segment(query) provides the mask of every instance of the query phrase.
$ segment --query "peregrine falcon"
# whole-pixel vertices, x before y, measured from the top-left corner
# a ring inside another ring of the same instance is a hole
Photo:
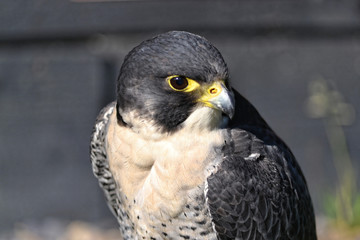
[[[92,168],[106,197],[109,206],[119,223],[123,239],[219,239],[316,240],[314,211],[304,176],[290,149],[273,131],[249,102],[230,86],[228,68],[220,52],[207,39],[191,33],[179,31],[170,31],[143,42],[128,53],[121,67],[116,88],[116,100],[104,108],[97,117],[92,136],[90,149]]]

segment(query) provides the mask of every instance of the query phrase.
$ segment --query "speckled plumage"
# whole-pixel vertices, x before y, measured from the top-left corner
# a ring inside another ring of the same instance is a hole
[[[93,170],[105,194],[109,206],[118,220],[123,239],[277,239],[316,240],[316,235],[314,214],[305,179],[291,151],[274,133],[251,104],[233,89],[235,104],[234,117],[229,121],[220,111],[200,104],[196,100],[200,94],[175,92],[166,85],[165,77],[176,74],[194,79],[204,86],[214,81],[223,80],[229,88],[227,66],[218,50],[203,38],[186,32],[169,32],[144,42],[129,53],[121,69],[117,87],[118,96],[117,101],[104,108],[97,118],[91,141],[91,158]]]

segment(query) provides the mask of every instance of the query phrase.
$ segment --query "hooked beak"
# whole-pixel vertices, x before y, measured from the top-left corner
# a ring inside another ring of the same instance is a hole
[[[225,84],[221,81],[216,81],[218,82],[215,82],[206,89],[203,94],[200,98],[199,101],[203,103],[207,106],[216,109],[220,110],[225,114],[226,114],[231,120],[234,114],[235,106],[235,104],[234,95],[232,91],[226,88]]]

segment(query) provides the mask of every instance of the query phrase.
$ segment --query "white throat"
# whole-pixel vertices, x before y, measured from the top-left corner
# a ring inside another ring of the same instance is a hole
[[[221,111],[208,107],[204,106],[200,106],[193,111],[190,115],[181,125],[179,131],[189,131],[194,132],[210,131],[219,128],[221,125],[223,120]],[[150,139],[154,140],[161,139],[171,134],[172,133],[162,132],[161,126],[158,126],[155,121],[143,117],[135,111],[131,111],[129,112],[120,112],[124,122],[130,125],[133,131],[138,134],[145,139],[151,140]]]
[[[202,106],[198,108],[183,122],[185,123],[182,124],[184,128],[193,131],[213,130],[214,129],[219,128],[222,122],[222,114],[219,110],[204,106]]]

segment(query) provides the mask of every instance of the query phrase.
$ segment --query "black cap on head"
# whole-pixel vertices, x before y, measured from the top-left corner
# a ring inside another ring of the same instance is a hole
[[[145,41],[128,53],[121,68],[117,84],[117,98],[118,108],[123,112],[135,110],[144,118],[155,120],[161,126],[168,130],[173,129],[187,118],[196,104],[194,95],[171,91],[168,86],[165,80],[168,76],[175,75],[182,75],[200,82],[209,82],[220,79],[224,80],[228,79],[228,70],[225,62],[219,51],[208,41],[204,38],[191,33],[179,31],[171,31],[157,36],[151,39]]]

